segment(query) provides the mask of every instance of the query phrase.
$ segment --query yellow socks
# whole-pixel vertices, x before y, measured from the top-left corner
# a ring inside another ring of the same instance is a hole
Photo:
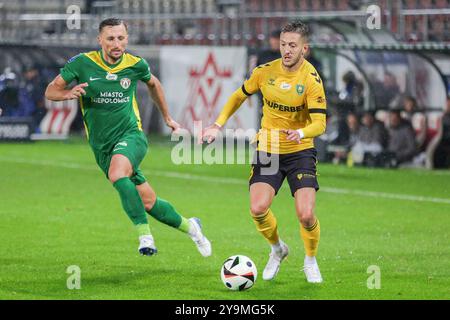
[[[307,256],[312,257],[317,255],[319,241],[320,239],[320,226],[319,221],[317,218],[315,222],[312,226],[305,228],[302,224],[300,227],[300,232],[304,243],[305,253]]]
[[[268,241],[271,245],[279,243],[279,237],[277,229],[277,221],[270,208],[263,215],[257,216],[252,216],[257,229]]]
[[[279,244],[280,239],[279,238],[277,227],[277,221],[270,208],[269,208],[265,214],[258,216],[252,216],[257,229],[268,241],[272,245]],[[315,222],[312,226],[305,228],[302,224],[300,227],[300,233],[304,243],[305,253],[308,257],[313,257],[317,255],[318,248],[320,237],[320,224],[317,218]]]

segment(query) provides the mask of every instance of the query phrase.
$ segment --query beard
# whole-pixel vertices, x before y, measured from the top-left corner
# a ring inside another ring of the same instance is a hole
[[[113,51],[111,51],[107,53],[108,57],[114,61],[118,61],[122,56],[123,55],[123,51],[122,50],[119,56],[115,56],[113,53]]]
[[[300,60],[302,56],[300,53],[295,59],[293,58],[288,62],[286,62],[283,58],[282,61],[283,65],[288,68],[292,67],[297,64]]]

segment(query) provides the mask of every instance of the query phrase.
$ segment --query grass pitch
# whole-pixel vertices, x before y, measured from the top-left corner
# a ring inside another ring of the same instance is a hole
[[[450,171],[441,171],[368,169],[318,164],[320,189],[317,195],[316,213],[320,219],[322,232],[318,260],[324,280],[322,285],[307,284],[301,270],[304,253],[292,199],[286,182],[271,206],[277,218],[281,236],[290,247],[290,256],[282,265],[277,278],[269,283],[261,279],[262,270],[268,258],[269,248],[263,238],[256,231],[248,209],[248,187],[249,165],[174,165],[170,160],[172,144],[150,138],[150,150],[141,167],[160,197],[167,199],[186,217],[195,216],[202,218],[204,231],[213,244],[213,255],[207,259],[200,256],[193,243],[185,234],[149,219],[159,253],[153,257],[138,256],[136,232],[121,207],[118,195],[97,166],[86,140],[74,139],[64,142],[39,142],[27,144],[0,144],[0,299],[291,299],[450,299]],[[259,275],[253,288],[243,292],[232,292],[225,288],[220,279],[221,264],[229,255],[246,254],[257,264]],[[81,271],[81,290],[67,289],[68,266],[77,265]],[[373,269],[379,267],[381,289],[369,289],[367,283]]]

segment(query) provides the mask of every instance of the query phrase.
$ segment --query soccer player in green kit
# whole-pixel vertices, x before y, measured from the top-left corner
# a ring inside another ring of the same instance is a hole
[[[150,256],[157,252],[153,237],[150,231],[146,212],[157,220],[188,234],[195,243],[200,253],[206,257],[211,255],[211,245],[209,240],[203,235],[200,220],[196,218],[186,219],[177,212],[170,203],[158,197],[143,175],[139,167],[148,149],[147,139],[142,129],[136,97],[136,88],[139,80],[145,82],[152,98],[158,107],[167,126],[175,131],[181,126],[170,117],[162,86],[158,79],[151,73],[147,62],[143,59],[125,52],[128,41],[127,25],[120,19],[110,18],[100,22],[98,40],[101,50],[80,54],[70,59],[60,71],[59,75],[48,85],[45,95],[47,99],[57,101],[75,99],[80,99],[81,109],[88,139],[98,164],[119,194],[123,208],[137,229],[139,236],[139,254]],[[74,79],[78,84],[70,89],[65,89]]]

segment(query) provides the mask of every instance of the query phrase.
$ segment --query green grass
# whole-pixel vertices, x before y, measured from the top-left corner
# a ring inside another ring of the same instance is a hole
[[[290,246],[291,253],[274,282],[265,282],[260,277],[270,249],[257,232],[248,211],[248,165],[174,165],[170,160],[171,145],[151,138],[149,153],[141,166],[158,195],[169,200],[185,216],[197,216],[202,219],[205,233],[213,243],[213,255],[206,259],[200,256],[191,240],[184,234],[150,219],[159,253],[153,257],[138,256],[135,230],[122,209],[116,192],[96,166],[93,156],[86,142],[77,138],[66,142],[39,142],[28,144],[0,144],[0,299],[450,299],[450,172],[441,171],[365,169],[319,164],[321,190],[317,195],[317,214],[320,219],[322,232],[318,260],[325,283],[319,285],[307,284],[300,270],[304,253],[294,209],[293,199],[285,182],[272,207],[278,221],[280,234]],[[243,254],[252,258],[258,267],[259,276],[253,289],[243,292],[231,292],[223,286],[219,274],[222,263],[229,255]],[[81,268],[81,290],[67,290],[67,267],[75,264]],[[377,265],[381,271],[381,289],[367,289],[367,267]],[[388,197],[393,194],[423,196],[422,201]],[[333,188],[347,190],[347,194],[333,192]]]

